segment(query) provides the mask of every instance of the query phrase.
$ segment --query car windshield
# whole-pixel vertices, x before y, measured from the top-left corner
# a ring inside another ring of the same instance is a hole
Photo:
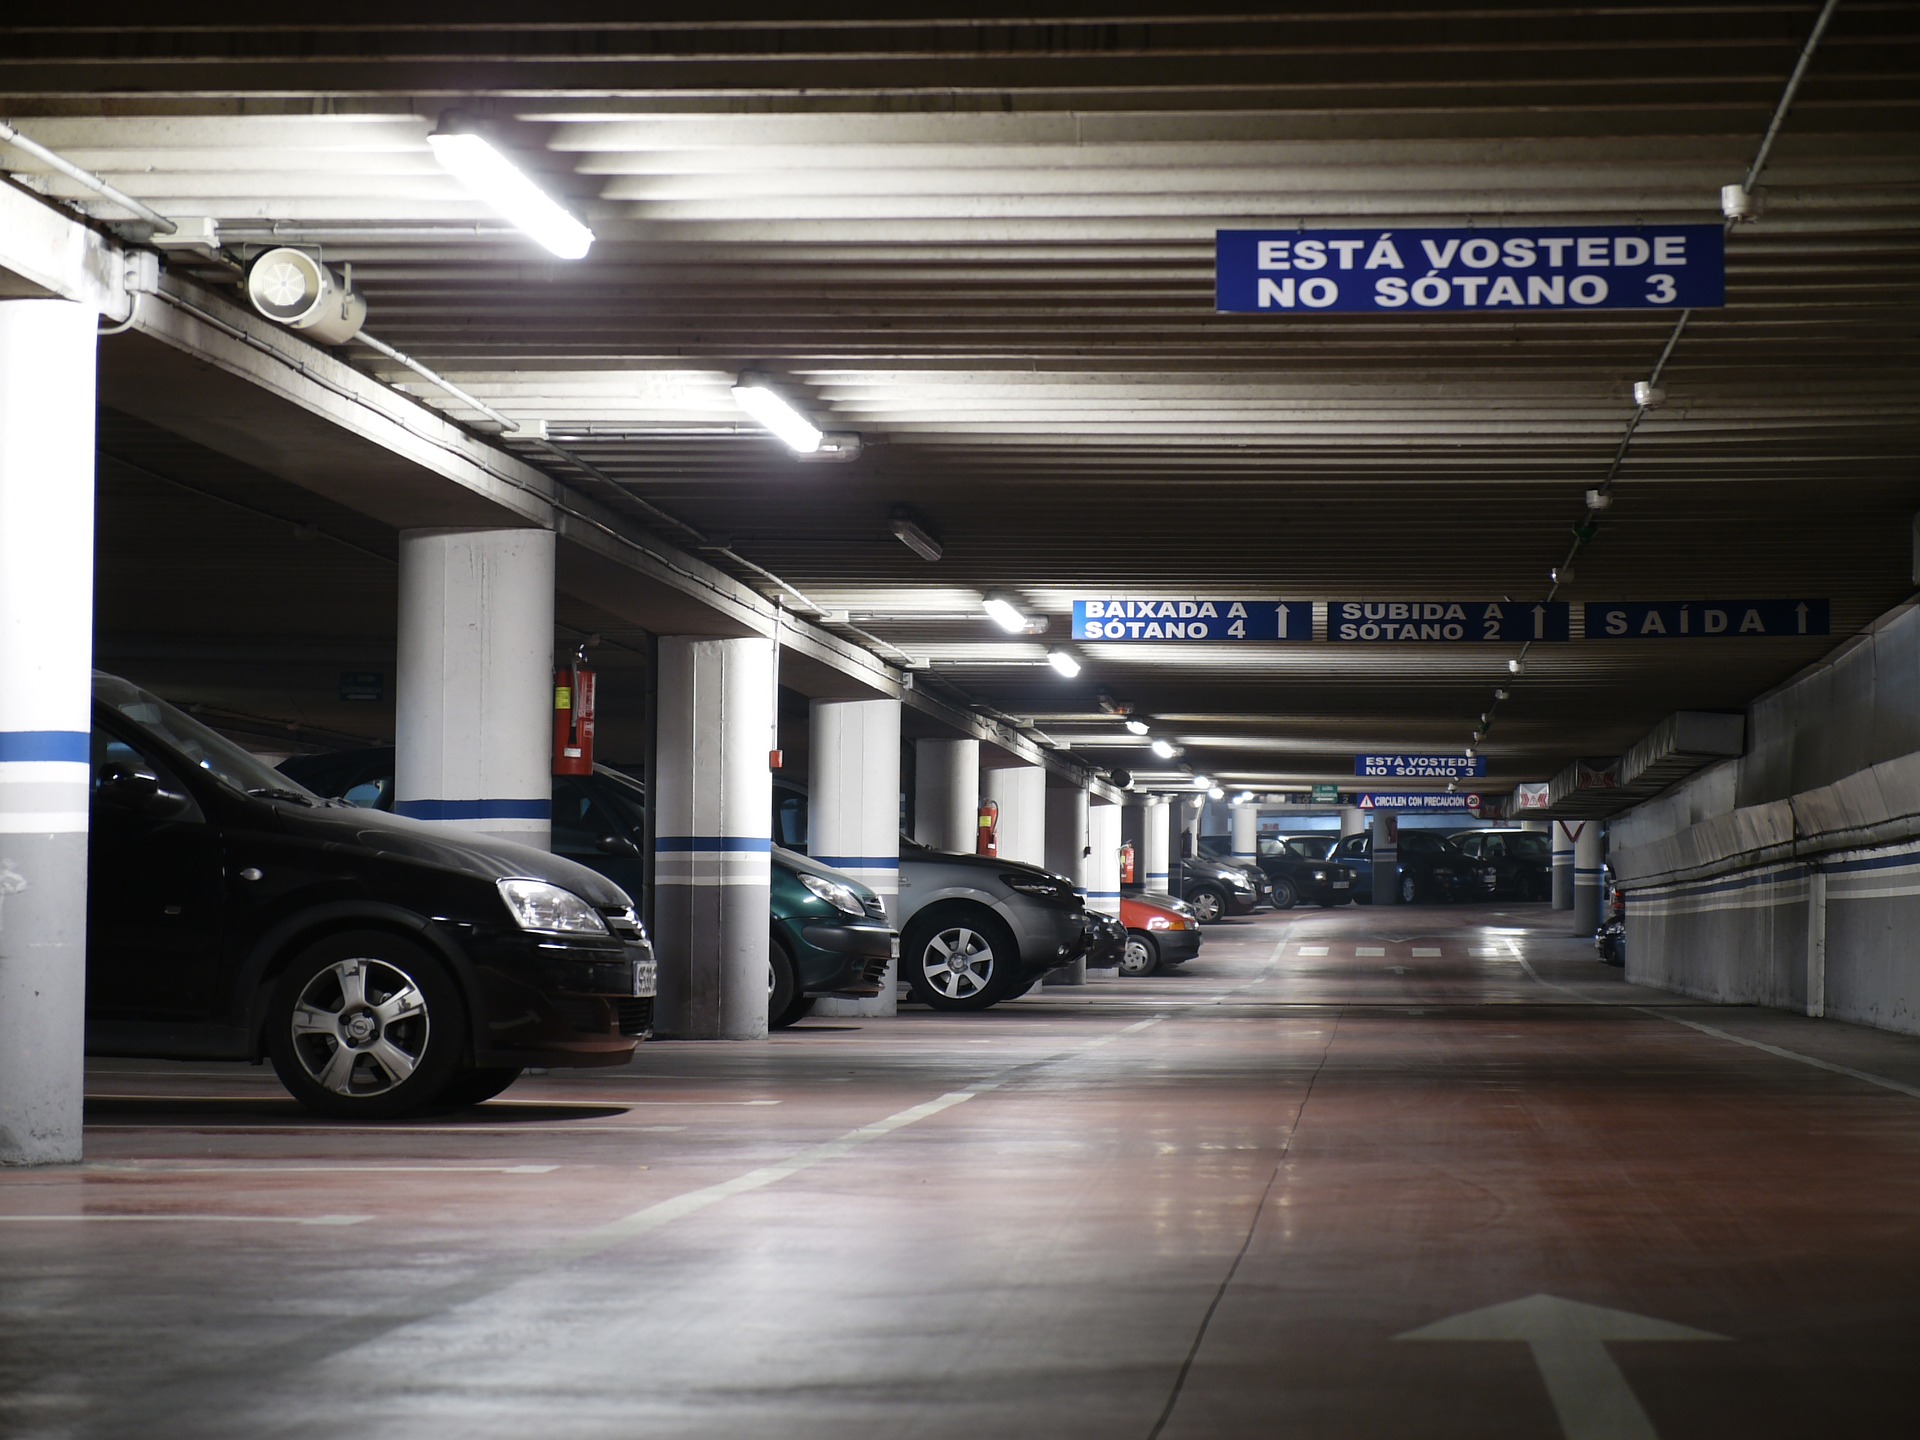
[[[97,699],[171,745],[173,749],[211,775],[242,793],[273,796],[311,804],[318,803],[318,798],[291,779],[175,707],[118,678],[96,674],[92,690]]]
[[[1534,832],[1525,832],[1507,836],[1508,853],[1535,859],[1550,858],[1550,843],[1548,837]]]

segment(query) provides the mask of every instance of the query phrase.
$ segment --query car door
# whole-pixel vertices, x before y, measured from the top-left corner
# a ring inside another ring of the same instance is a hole
[[[90,1017],[147,1021],[195,1021],[226,1018],[230,996],[219,979],[228,912],[222,839],[178,774],[136,740],[117,735],[96,722],[92,734],[88,869],[87,1002]]]
[[[1353,894],[1356,901],[1370,901],[1372,894],[1371,842],[1368,834],[1363,833],[1345,837],[1339,841],[1334,853],[1338,862],[1351,866],[1355,871]]]

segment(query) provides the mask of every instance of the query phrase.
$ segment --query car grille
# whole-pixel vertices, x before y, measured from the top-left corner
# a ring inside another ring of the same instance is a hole
[[[868,895],[862,899],[863,909],[869,918],[884,921],[888,919],[884,901],[876,895]]]
[[[629,907],[603,906],[595,907],[611,932],[621,940],[631,942],[645,939],[644,931],[635,912]]]
[[[619,1033],[624,1036],[646,1036],[651,1032],[653,1021],[654,999],[649,997],[616,1000],[613,1004],[617,1015]]]

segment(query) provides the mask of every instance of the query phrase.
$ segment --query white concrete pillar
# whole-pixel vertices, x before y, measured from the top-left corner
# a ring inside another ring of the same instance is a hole
[[[809,817],[809,852],[814,859],[868,885],[884,902],[896,928],[899,922],[900,701],[889,699],[866,700],[816,700],[811,703]],[[816,1003],[815,1014],[832,1016],[888,1016],[897,1013],[895,965],[891,965],[880,995],[862,998],[823,997]]]
[[[1094,801],[1088,811],[1088,840],[1092,853],[1087,860],[1086,881],[1088,907],[1110,915],[1118,915],[1121,890],[1120,849],[1122,841],[1122,806]]]
[[[998,804],[997,857],[1039,866],[1045,862],[1047,804],[1045,771],[1038,766],[1020,765],[1012,767],[982,771],[982,796]]]
[[[554,533],[542,530],[433,529],[402,532],[399,545],[395,810],[398,814],[547,849],[551,831]]]
[[[1372,904],[1399,904],[1398,851],[1398,830],[1397,815],[1374,810],[1371,815]]]
[[[0,300],[0,1166],[76,1162],[81,1159],[93,590],[95,410],[97,311],[61,300]]]
[[[1356,806],[1347,806],[1342,809],[1340,817],[1340,833],[1341,837],[1362,833],[1368,829],[1368,812]]]
[[[1586,822],[1553,821],[1552,826],[1551,874],[1552,882],[1552,910],[1572,910],[1574,903],[1574,875],[1576,838]]]
[[[1156,795],[1147,797],[1144,827],[1145,850],[1144,870],[1136,869],[1141,878],[1142,888],[1147,893],[1168,893],[1169,869],[1169,813],[1172,807],[1167,796]]]
[[[1253,804],[1246,804],[1232,809],[1232,858],[1251,863],[1257,862],[1259,853],[1258,842],[1259,812]]]
[[[937,850],[965,854],[975,854],[977,815],[980,793],[979,744],[976,739],[921,739],[915,742],[916,781],[914,838]]]
[[[707,639],[664,637],[658,642],[658,718],[653,794],[655,813],[655,945],[660,967],[655,1029],[665,1038],[762,1038],[767,1032],[770,853],[772,787],[767,755],[773,710],[773,642],[766,639]],[[810,814],[810,828],[819,825],[817,809]]]
[[[1599,822],[1589,820],[1577,835],[1575,847],[1573,934],[1590,938],[1598,926],[1601,912],[1601,873],[1603,861],[1603,832]]]
[[[1045,869],[1071,879],[1083,902],[1087,901],[1092,860],[1090,852],[1090,798],[1087,789],[1077,785],[1053,787],[1045,789]],[[1049,973],[1043,981],[1043,986],[1073,986],[1086,984],[1086,964],[1084,956],[1071,964]]]

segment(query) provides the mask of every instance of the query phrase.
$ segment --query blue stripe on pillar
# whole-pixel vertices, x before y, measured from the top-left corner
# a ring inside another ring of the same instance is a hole
[[[491,799],[457,800],[429,799],[398,801],[394,811],[403,816],[425,820],[472,820],[505,819],[546,820],[551,817],[551,799]]]
[[[29,731],[0,731],[0,763],[44,762],[87,763],[90,757],[88,731],[33,730]]]
[[[835,868],[884,869],[897,870],[899,865],[898,858],[882,856],[872,857],[816,855],[811,857],[818,863]]]
[[[771,850],[771,840],[767,838],[716,836],[694,836],[672,837],[660,836],[655,839],[655,852],[661,854],[695,852],[767,852]]]

